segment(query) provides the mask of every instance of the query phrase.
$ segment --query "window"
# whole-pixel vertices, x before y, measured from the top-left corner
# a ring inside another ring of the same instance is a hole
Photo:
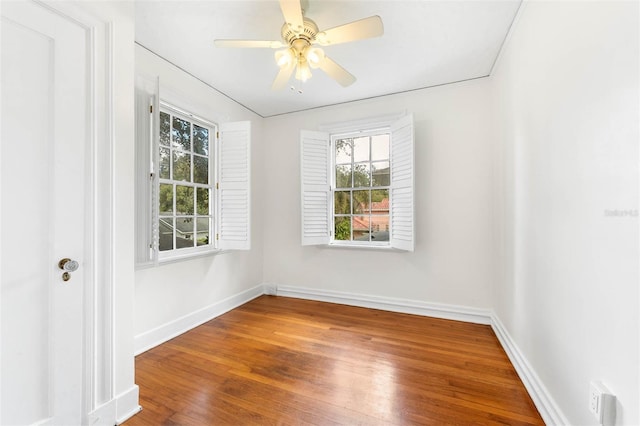
[[[301,131],[302,245],[328,244],[337,246],[390,247],[412,251],[414,243],[413,227],[413,120],[411,114],[398,119],[375,120],[367,123],[353,123],[332,132]]]
[[[222,250],[248,250],[250,245],[250,122],[223,123],[217,124],[164,102],[160,106],[159,82],[137,77],[136,85],[136,264],[140,266],[156,264],[161,261],[174,260]]]
[[[380,243],[389,241],[390,141],[390,133],[386,131],[359,135],[355,137],[336,135],[332,136],[332,158],[335,172],[333,178],[333,236],[335,241],[347,241]]]
[[[162,105],[159,116],[160,122],[158,152],[158,199],[158,248],[161,256],[166,256],[166,251],[181,250],[194,252],[214,248],[214,240],[211,235],[215,209],[213,205],[213,178],[215,174],[215,142],[216,128],[215,124],[185,116],[166,105]]]

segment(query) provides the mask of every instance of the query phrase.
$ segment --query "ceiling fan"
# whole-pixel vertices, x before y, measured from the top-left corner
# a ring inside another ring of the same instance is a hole
[[[348,86],[357,80],[354,76],[326,55],[321,47],[381,36],[384,31],[381,18],[376,15],[322,31],[320,31],[314,21],[304,16],[300,0],[278,0],[285,20],[281,30],[282,41],[240,40],[214,40],[215,47],[264,48],[282,49],[275,52],[275,60],[280,69],[272,85],[272,90],[278,90],[284,87],[295,70],[295,78],[303,82],[311,78],[311,69],[319,68],[344,87]]]

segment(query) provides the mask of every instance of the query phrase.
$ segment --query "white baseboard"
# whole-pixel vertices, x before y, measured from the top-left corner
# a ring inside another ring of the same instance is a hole
[[[116,422],[116,402],[114,398],[98,407],[88,415],[87,424],[93,426],[113,426]]]
[[[94,426],[108,426],[119,425],[123,423],[141,410],[138,400],[139,396],[139,387],[134,384],[131,388],[98,407],[88,415],[87,424]]]
[[[138,355],[177,336],[186,332],[253,299],[265,293],[264,286],[261,284],[201,309],[153,329],[135,336],[134,341],[135,355]]]
[[[493,330],[532,399],[546,425],[569,425],[570,423],[564,415],[542,382],[504,326],[495,313],[491,313],[491,325]]]
[[[487,325],[491,323],[491,310],[452,305],[422,302],[405,299],[399,299],[353,293],[313,289],[289,286],[276,286],[276,295],[281,296],[313,300],[384,310],[394,312],[413,314],[444,319],[448,319]]]
[[[276,295],[277,289],[276,285],[266,283],[263,284],[264,294],[269,295]]]
[[[115,424],[119,425],[123,423],[134,415],[141,411],[141,407],[139,404],[139,388],[137,385],[133,385],[130,389],[116,396],[115,401],[115,407],[116,411]]]

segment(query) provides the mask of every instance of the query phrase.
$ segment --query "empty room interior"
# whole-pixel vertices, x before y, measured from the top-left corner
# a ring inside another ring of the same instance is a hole
[[[43,1],[0,1],[2,73],[0,365],[0,425],[306,424],[474,424],[640,425],[640,186],[640,4],[636,1],[439,0]]]

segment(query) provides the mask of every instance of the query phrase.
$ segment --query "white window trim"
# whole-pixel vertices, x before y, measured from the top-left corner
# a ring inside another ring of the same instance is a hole
[[[220,126],[215,122],[194,114],[183,109],[167,101],[160,99],[160,108],[169,110],[177,115],[181,116],[186,119],[190,120],[194,120],[206,125],[210,127],[215,127],[216,129]]]

